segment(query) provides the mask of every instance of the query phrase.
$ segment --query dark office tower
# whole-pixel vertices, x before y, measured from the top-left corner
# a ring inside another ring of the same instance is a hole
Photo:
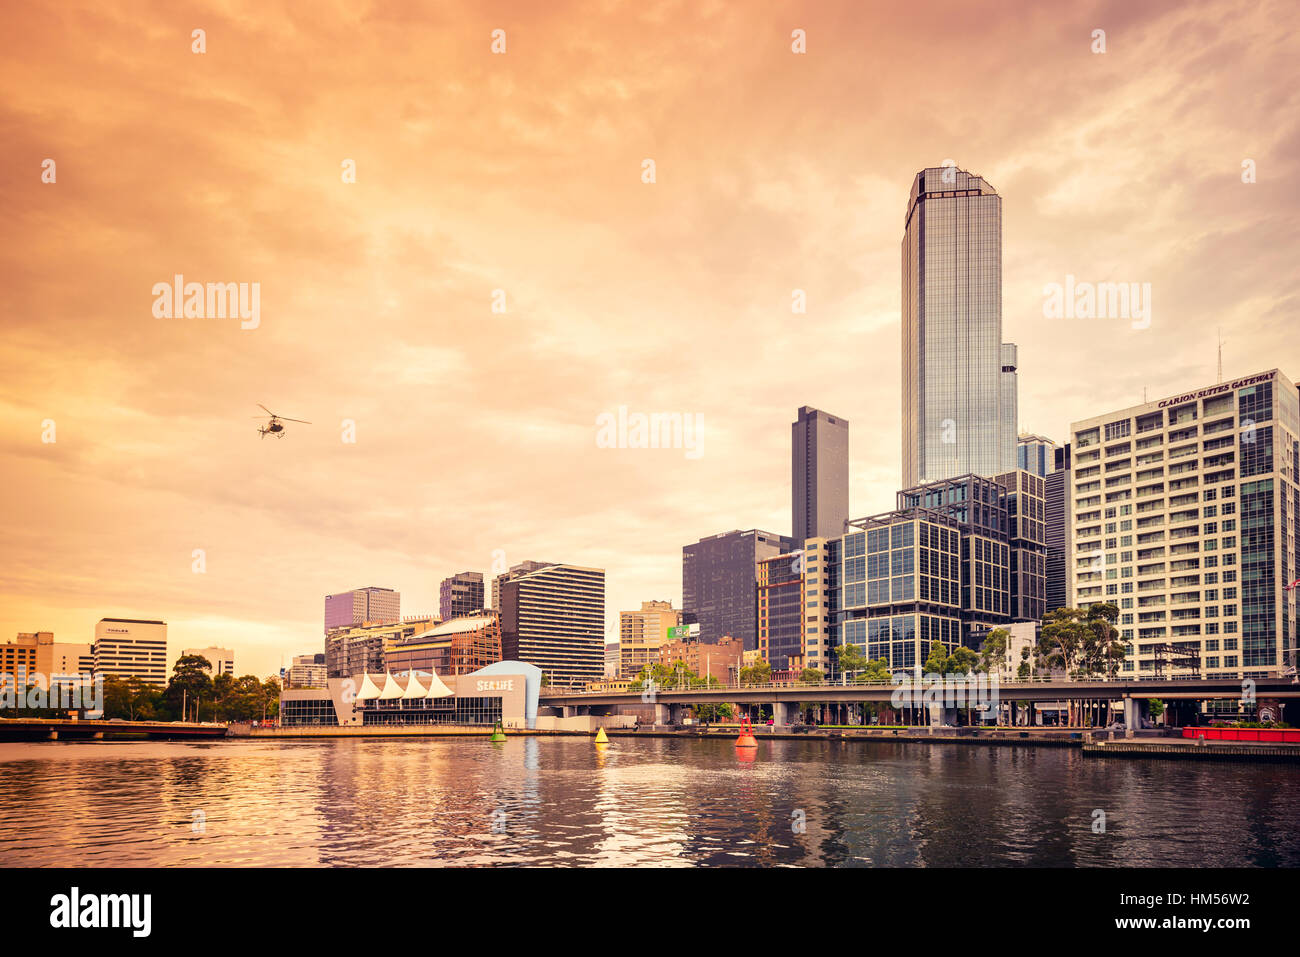
[[[465,616],[484,609],[484,578],[481,572],[463,572],[443,580],[440,585],[440,617],[445,622],[455,618]]]
[[[510,574],[500,585],[500,623],[503,660],[530,663],[541,669],[552,687],[579,688],[603,678],[605,647],[605,571],[601,569],[559,564],[551,564],[533,570]]]
[[[1070,443],[1054,450],[1054,469],[1045,478],[1046,508],[1046,539],[1047,547],[1046,570],[1046,611],[1050,612],[1069,605],[1069,589],[1067,557],[1070,550],[1070,529],[1067,504],[1070,494]]]
[[[757,646],[757,562],[790,551],[793,546],[792,538],[754,529],[744,531],[735,530],[709,537],[683,547],[683,597],[684,619],[700,623],[700,641],[714,643],[727,636],[742,639],[744,650],[755,650]]]
[[[806,538],[842,536],[848,515],[849,459],[848,421],[806,406],[798,409],[798,419],[792,425],[792,518],[793,538],[798,548]]]
[[[905,488],[964,474],[992,476],[1016,469],[1016,346],[1002,342],[1001,295],[1001,197],[982,178],[952,167],[924,169],[916,175],[908,202],[902,250],[902,473]]]
[[[1010,615],[1013,621],[1041,621],[1046,612],[1046,522],[1045,479],[1026,470],[1018,470],[995,477],[1003,489],[1008,518],[1008,541],[1010,553]]]

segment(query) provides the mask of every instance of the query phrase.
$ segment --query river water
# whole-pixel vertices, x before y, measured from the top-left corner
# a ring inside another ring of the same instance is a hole
[[[483,739],[346,739],[177,743],[53,742],[0,744],[0,866],[630,865],[833,866],[1300,866],[1300,767],[1280,765],[1085,758],[1075,749],[804,741],[762,741],[752,761],[742,761],[729,741],[617,738],[602,751],[588,738],[513,737],[496,746]]]

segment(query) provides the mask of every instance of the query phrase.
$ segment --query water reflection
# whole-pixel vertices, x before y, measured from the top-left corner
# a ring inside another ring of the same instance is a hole
[[[1282,765],[1220,765],[1086,759],[1075,750],[965,747],[899,743],[762,742],[749,761],[729,741],[619,738],[599,749],[587,738],[542,739],[512,736],[502,745],[476,740],[399,740],[247,741],[217,744],[80,742],[0,743],[0,865],[438,866],[451,864],[837,866],[1299,866],[1300,770]],[[1093,834],[1091,816],[1098,807],[1106,813],[1106,833]]]

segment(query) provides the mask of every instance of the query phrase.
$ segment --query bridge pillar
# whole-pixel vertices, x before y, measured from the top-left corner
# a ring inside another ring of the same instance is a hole
[[[671,704],[667,706],[668,708],[668,723],[674,725],[681,724],[687,709],[687,705],[677,704]]]
[[[671,716],[670,707],[665,704],[657,703],[653,705],[654,718],[653,722],[656,726],[667,725],[671,723]]]
[[[1141,703],[1139,699],[1131,697],[1124,697],[1123,702],[1124,723],[1126,731],[1126,737],[1134,737],[1134,731],[1142,728],[1141,715]]]
[[[777,701],[772,704],[773,718],[773,729],[788,727],[792,723],[797,704],[782,702]]]

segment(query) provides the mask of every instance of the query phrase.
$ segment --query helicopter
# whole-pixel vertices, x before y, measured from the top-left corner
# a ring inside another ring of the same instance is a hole
[[[258,403],[259,407],[263,409],[269,417],[267,424],[257,430],[263,438],[268,434],[282,439],[285,429],[283,422],[295,422],[303,424],[312,424],[306,421],[280,416],[272,412],[263,405]],[[262,418],[262,416],[253,416],[253,418]]]

